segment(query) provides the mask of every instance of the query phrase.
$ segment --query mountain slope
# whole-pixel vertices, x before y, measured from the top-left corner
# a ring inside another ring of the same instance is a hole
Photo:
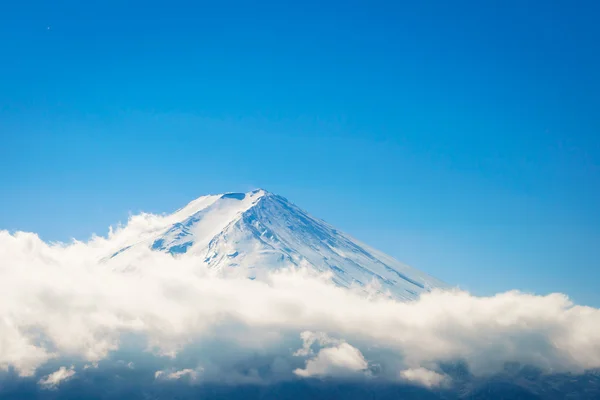
[[[422,272],[401,263],[337,230],[325,222],[313,217],[284,198],[262,190],[257,190],[247,193],[230,193],[222,195],[201,197],[168,217],[169,225],[148,235],[135,246],[147,246],[156,251],[167,252],[179,257],[194,257],[211,268],[221,271],[225,274],[240,274],[257,280],[273,269],[302,266],[322,272],[331,272],[333,281],[341,287],[365,287],[374,283],[382,293],[389,291],[393,298],[409,300],[436,287],[447,287],[444,283]],[[131,245],[116,252],[113,257],[128,249]]]

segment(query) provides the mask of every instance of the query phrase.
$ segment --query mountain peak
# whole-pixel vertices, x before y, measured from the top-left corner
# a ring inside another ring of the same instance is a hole
[[[272,195],[271,193],[263,189],[259,188],[246,193],[238,192],[227,192],[221,195],[220,194],[220,198],[225,199],[229,199],[244,200],[247,196],[251,196],[259,198],[264,196],[268,196]]]
[[[392,297],[400,299],[413,299],[435,287],[446,287],[444,283],[420,271],[405,265],[341,232],[325,222],[312,216],[284,198],[261,188],[245,193],[232,192],[200,197],[167,217],[168,226],[150,234],[143,241],[129,246],[115,253],[113,257],[133,246],[146,246],[155,251],[166,252],[177,257],[189,257],[197,259],[199,263],[225,274],[243,275],[253,279],[260,279],[273,270],[294,267],[308,267],[319,272],[331,274],[332,281],[339,286],[367,289],[375,284],[381,292],[388,292]]]

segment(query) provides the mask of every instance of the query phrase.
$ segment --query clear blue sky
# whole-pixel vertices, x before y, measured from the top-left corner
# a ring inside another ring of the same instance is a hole
[[[158,2],[117,1],[85,2],[79,1],[3,1],[0,8],[0,229],[36,231],[46,240],[86,239],[93,232],[105,235],[108,225],[126,220],[130,211],[168,212],[203,194],[263,188],[284,195],[313,214],[405,262],[481,295],[511,289],[546,293],[560,290],[583,304],[600,306],[600,4],[595,1],[543,1],[285,2]]]

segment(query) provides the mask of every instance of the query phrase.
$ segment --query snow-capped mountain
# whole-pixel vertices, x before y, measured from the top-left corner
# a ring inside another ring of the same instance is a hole
[[[263,190],[257,190],[247,193],[231,193],[200,197],[164,219],[168,223],[142,236],[138,242],[125,246],[109,257],[115,257],[135,246],[146,246],[155,251],[166,252],[176,257],[194,257],[211,268],[229,274],[242,274],[254,279],[260,279],[266,272],[281,268],[303,266],[322,272],[331,272],[333,282],[342,287],[377,287],[383,293],[389,292],[392,297],[405,300],[414,299],[420,294],[437,287],[444,288],[446,284],[420,271],[399,262],[391,257],[368,246],[339,231],[327,223],[310,215],[284,198]]]

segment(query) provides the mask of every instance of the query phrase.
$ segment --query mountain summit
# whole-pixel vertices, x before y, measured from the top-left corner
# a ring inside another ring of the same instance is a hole
[[[260,189],[247,193],[230,193],[200,197],[167,217],[168,225],[150,232],[138,243],[125,247],[111,256],[116,257],[133,246],[147,246],[155,251],[166,252],[178,257],[194,257],[211,268],[228,273],[244,274],[252,279],[260,279],[266,272],[286,267],[303,266],[322,272],[331,272],[333,283],[343,287],[365,287],[375,285],[379,291],[390,294],[394,298],[404,300],[415,299],[422,293],[437,287],[448,287],[444,283],[420,271],[403,264],[339,231],[327,223],[310,215],[281,196]]]

